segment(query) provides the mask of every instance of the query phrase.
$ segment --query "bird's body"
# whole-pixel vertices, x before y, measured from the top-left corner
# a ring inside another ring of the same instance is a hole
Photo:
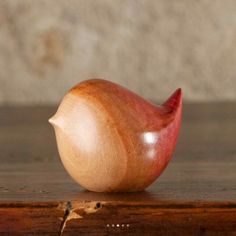
[[[144,189],[148,186],[162,173],[169,161],[173,153],[177,140],[181,121],[182,105],[182,96],[180,88],[163,105],[157,106],[147,101],[130,91],[114,83],[99,79],[94,79],[83,82],[72,88],[64,98],[56,114],[50,120],[55,129],[58,147],[60,156],[65,167],[72,177],[86,189],[98,192],[135,191],[139,191]]]

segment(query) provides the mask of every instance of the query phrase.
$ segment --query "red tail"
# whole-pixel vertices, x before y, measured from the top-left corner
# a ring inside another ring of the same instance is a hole
[[[179,89],[178,89],[168,98],[166,102],[162,103],[164,104],[162,105],[170,108],[174,110],[175,110],[181,106],[182,104],[182,91],[180,87]]]

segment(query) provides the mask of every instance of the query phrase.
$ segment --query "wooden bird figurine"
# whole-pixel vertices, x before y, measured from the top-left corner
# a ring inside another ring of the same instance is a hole
[[[91,79],[78,84],[74,87],[66,94],[59,107],[57,113],[48,121],[54,126],[59,153],[62,161],[66,169],[73,179],[86,189],[97,192],[120,192],[139,191],[143,190],[151,184],[163,171],[169,162],[173,154],[176,144],[180,128],[182,111],[182,96],[181,89],[176,90],[174,94],[163,104],[158,106],[145,100],[139,96],[123,87],[112,82],[100,79]]]

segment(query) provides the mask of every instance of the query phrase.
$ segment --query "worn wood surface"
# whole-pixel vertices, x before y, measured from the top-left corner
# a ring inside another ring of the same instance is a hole
[[[66,173],[60,162],[57,152],[53,130],[46,121],[56,110],[52,107],[0,107],[0,235],[111,235],[116,234],[139,235],[236,235],[236,116],[236,104],[221,104],[197,104],[184,106],[184,118],[180,138],[174,158],[162,176],[149,188],[145,192],[121,194],[103,194],[88,192],[79,187]]]

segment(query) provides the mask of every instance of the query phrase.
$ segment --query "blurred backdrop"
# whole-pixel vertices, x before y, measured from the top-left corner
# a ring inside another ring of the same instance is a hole
[[[229,101],[236,100],[236,1],[232,0],[181,0],[177,1],[165,0],[150,0],[146,1],[124,0],[85,0],[0,0],[0,104],[58,104],[62,97],[69,88],[79,81],[94,77],[104,78],[121,84],[149,99],[156,101],[163,101],[176,87],[183,87],[185,101]]]

